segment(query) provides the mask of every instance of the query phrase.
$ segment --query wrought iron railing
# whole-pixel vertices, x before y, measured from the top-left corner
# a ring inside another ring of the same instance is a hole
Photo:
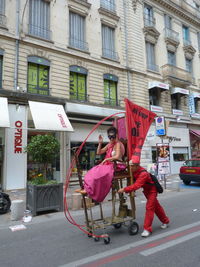
[[[144,26],[149,27],[155,27],[156,22],[155,19],[156,18],[145,16],[144,17]]]
[[[188,46],[191,45],[191,40],[187,39],[183,39],[183,42],[184,46]]]
[[[159,66],[155,64],[151,64],[147,63],[147,70],[156,71],[154,72],[159,72]]]
[[[116,6],[114,2],[109,0],[101,0],[100,4],[100,8],[101,7],[112,12],[116,12]]]
[[[167,28],[165,28],[165,38],[168,38],[173,40],[177,42],[179,42],[179,33],[171,29]]]
[[[50,88],[43,88],[35,85],[29,84],[27,86],[27,92],[32,94],[43,95],[45,96],[50,95]]]
[[[84,94],[77,92],[75,92],[71,91],[70,94],[70,100],[74,100],[82,102],[88,102],[89,100],[89,95],[88,94]]]
[[[103,57],[115,60],[119,61],[117,60],[119,60],[118,53],[112,50],[103,48],[102,51],[102,55]]]
[[[35,36],[39,37],[44,39],[51,40],[51,37],[52,33],[49,29],[41,27],[40,27],[36,25],[29,24],[29,34]]]
[[[162,65],[162,70],[163,78],[166,79],[175,79],[186,83],[191,84],[193,80],[192,74],[185,70],[172,65],[167,64],[163,66]]]
[[[105,105],[116,106],[120,106],[120,101],[116,100],[118,99],[108,98],[104,98],[104,103]]]
[[[89,50],[88,45],[88,43],[82,40],[80,40],[72,36],[69,38],[69,46],[71,46],[71,47],[85,51],[88,51]]]

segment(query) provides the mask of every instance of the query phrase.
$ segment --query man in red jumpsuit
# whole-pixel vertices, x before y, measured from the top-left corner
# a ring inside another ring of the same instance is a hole
[[[135,183],[131,185],[124,188],[122,188],[117,192],[121,193],[125,192],[126,193],[130,193],[130,192],[138,190],[139,188],[143,188],[143,192],[147,200],[146,207],[146,211],[144,221],[144,229],[141,235],[143,237],[148,237],[152,232],[152,224],[154,217],[154,213],[155,213],[162,223],[161,227],[162,229],[166,229],[168,227],[169,223],[169,219],[166,215],[164,210],[157,199],[157,190],[154,184],[153,183],[149,173],[143,168],[139,165],[139,158],[135,156],[133,156],[129,163],[131,167],[131,170],[135,179]]]

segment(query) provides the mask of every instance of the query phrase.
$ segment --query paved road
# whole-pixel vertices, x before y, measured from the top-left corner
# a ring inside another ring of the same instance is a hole
[[[79,229],[69,224],[64,217],[62,213],[57,213],[35,217],[32,222],[26,225],[26,229],[21,231],[13,232],[5,225],[0,225],[0,266],[3,267],[36,267],[61,267],[85,266],[89,267],[106,266],[114,266],[155,267],[159,266],[166,267],[181,267],[200,266],[199,242],[200,230],[200,216],[199,197],[200,189],[184,189],[179,192],[167,192],[159,197],[168,214],[171,219],[171,224],[169,228],[165,230],[160,229],[160,222],[155,218],[153,226],[153,232],[152,236],[146,239],[141,238],[142,227],[138,235],[134,236],[129,236],[125,227],[116,230],[111,227],[106,229],[111,238],[111,243],[106,245],[101,241],[97,242],[83,234]],[[137,211],[137,217],[136,221],[142,226],[144,211],[145,203],[141,193],[136,197]],[[84,223],[82,211],[72,212],[73,216],[78,223]],[[110,209],[109,204],[103,209],[109,213]]]

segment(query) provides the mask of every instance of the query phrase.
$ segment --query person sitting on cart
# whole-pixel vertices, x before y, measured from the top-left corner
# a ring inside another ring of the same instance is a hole
[[[162,207],[157,199],[157,190],[153,183],[149,173],[143,168],[140,166],[140,162],[138,157],[137,156],[133,156],[131,160],[129,162],[130,167],[131,165],[131,170],[135,179],[135,183],[129,186],[122,188],[118,190],[118,193],[130,193],[130,192],[138,190],[139,188],[143,188],[143,192],[147,200],[146,207],[146,211],[144,221],[144,227],[143,231],[141,235],[143,237],[148,237],[152,232],[152,225],[155,213],[159,219],[162,223],[161,227],[162,229],[166,229],[168,227],[169,223],[169,219],[165,213],[164,209]]]
[[[75,192],[78,192],[82,194],[87,194],[91,198],[97,202],[102,202],[110,190],[114,173],[114,165],[113,161],[117,162],[116,170],[120,171],[125,169],[126,165],[120,162],[125,153],[125,149],[123,144],[118,138],[118,132],[116,128],[112,126],[107,131],[108,137],[110,141],[106,146],[102,147],[103,141],[103,137],[99,134],[99,143],[97,149],[97,155],[106,154],[104,159],[99,165],[95,166],[87,172],[84,178],[84,188],[75,190]]]

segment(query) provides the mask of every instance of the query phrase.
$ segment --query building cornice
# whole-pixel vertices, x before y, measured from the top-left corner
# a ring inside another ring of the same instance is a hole
[[[190,12],[173,2],[175,1],[171,0],[152,0],[153,3],[159,4],[164,7],[170,10],[176,14],[180,16],[189,22],[196,25],[196,26],[200,27],[200,19],[196,16],[194,15]]]

